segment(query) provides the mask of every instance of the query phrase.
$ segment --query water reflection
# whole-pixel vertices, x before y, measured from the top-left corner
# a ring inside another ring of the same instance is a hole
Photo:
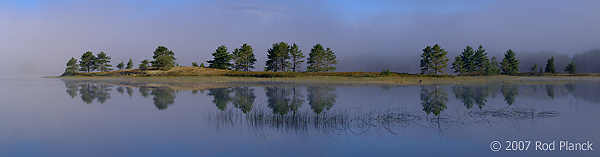
[[[316,114],[320,114],[324,109],[329,110],[332,108],[336,101],[337,95],[335,92],[335,87],[307,87],[309,104],[311,108]]]
[[[553,99],[558,96],[564,98],[569,95],[590,102],[600,104],[600,97],[596,96],[599,85],[595,83],[567,83],[563,85],[557,84],[535,84],[523,85],[511,83],[497,83],[481,85],[420,86],[420,96],[422,111],[428,114],[439,115],[446,109],[449,100],[447,92],[452,92],[455,98],[461,102],[467,110],[475,107],[479,109],[484,109],[490,98],[495,98],[498,93],[502,94],[507,105],[514,105],[520,93],[524,92],[523,97],[538,99],[548,98]],[[274,114],[284,115],[297,112],[306,102],[314,113],[319,114],[332,108],[337,101],[336,87],[330,86],[293,86],[261,85],[264,89],[268,107]],[[209,88],[206,95],[213,97],[212,102],[218,110],[225,111],[231,105],[245,113],[251,112],[256,105],[257,96],[255,92],[256,87],[249,85],[218,88]],[[114,85],[109,84],[64,80],[67,95],[74,98],[79,96],[84,103],[90,104],[96,101],[102,104],[111,98],[111,91]],[[134,93],[134,88],[138,88],[138,94],[145,98],[151,96],[157,109],[163,110],[174,104],[177,93],[175,89],[165,86],[120,86],[116,83],[112,84],[117,84],[115,92],[132,97]],[[405,87],[392,87],[386,86],[382,91],[391,92],[390,90]],[[191,90],[192,94],[204,93],[205,89]],[[445,90],[448,86],[452,90]]]
[[[265,87],[265,92],[267,97],[268,105],[269,108],[272,109],[273,113],[280,115],[285,115],[290,111],[296,111],[298,108],[298,106],[292,106],[290,103],[291,97],[290,99],[291,91],[286,87]]]
[[[139,87],[139,91],[140,95],[144,97],[145,98],[147,98],[150,94],[149,95],[150,89],[148,87],[142,86],[143,87]]]
[[[475,103],[477,105],[479,109],[482,109],[486,102],[487,102],[487,98],[489,94],[490,93],[486,90],[485,86],[455,86],[451,89],[457,99],[462,101],[464,105],[467,109],[471,109]]]
[[[233,103],[234,107],[241,109],[243,113],[247,113],[252,110],[253,105],[256,98],[256,96],[254,93],[254,89],[247,86],[243,86],[245,87],[234,87],[233,89],[235,93],[233,97]]]
[[[157,109],[162,110],[166,109],[174,103],[175,96],[176,94],[175,90],[172,89],[168,87],[164,87],[162,88],[153,88],[150,94],[153,96],[154,105],[155,105]]]
[[[87,104],[91,104],[95,98],[99,103],[104,104],[107,100],[111,98],[109,91],[111,91],[111,85],[100,84],[82,83],[83,84],[79,84],[79,93],[82,100]]]
[[[509,125],[509,127],[520,129],[523,124],[528,124],[542,119],[560,116],[560,113],[555,111],[538,111],[534,109],[507,106],[502,108],[485,110],[473,110],[458,114],[439,114],[432,118],[428,113],[418,112],[409,112],[401,110],[375,110],[368,112],[352,112],[360,114],[351,114],[348,112],[330,112],[318,114],[314,112],[299,111],[292,114],[281,115],[277,113],[271,113],[258,110],[242,114],[237,114],[234,112],[219,112],[209,117],[208,123],[213,126],[218,130],[223,129],[232,129],[237,127],[248,128],[264,136],[268,131],[289,132],[304,134],[311,132],[320,132],[331,135],[353,134],[357,135],[370,134],[389,134],[401,136],[403,132],[412,127],[421,127],[430,128],[440,132],[453,128],[461,128],[473,126],[482,126],[493,127],[498,124]]]
[[[206,95],[211,96],[213,96],[213,104],[215,104],[219,110],[224,111],[226,108],[227,110],[227,103],[229,103],[232,99],[230,95],[233,91],[228,88],[216,88],[212,89],[209,89],[209,93]]]
[[[65,82],[65,85],[67,89],[66,92],[71,98],[73,98],[77,97],[77,93],[79,88],[79,85],[75,83],[69,83]]]
[[[479,109],[483,109],[487,102],[489,97],[495,98],[496,93],[498,92],[500,88],[500,84],[490,84],[486,85],[456,85],[452,87],[452,91],[454,94],[456,99],[460,100],[464,105],[467,109],[471,109],[475,104]]]
[[[424,111],[428,114],[432,113],[437,116],[441,112],[447,108],[446,104],[448,100],[447,95],[447,93],[443,91],[443,87],[437,86],[421,86],[421,91],[420,98],[422,101],[421,105],[422,105]]]
[[[518,85],[514,84],[503,84],[501,85],[501,89],[500,91],[504,97],[505,102],[509,105],[515,104],[514,103],[516,99],[516,95],[517,97],[519,94]]]
[[[547,94],[550,98],[554,99],[555,85],[553,84],[550,84],[546,85],[546,88]]]

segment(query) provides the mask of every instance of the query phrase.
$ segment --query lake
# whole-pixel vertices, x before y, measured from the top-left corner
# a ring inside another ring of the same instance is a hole
[[[169,84],[69,79],[41,78],[2,78],[0,82],[2,106],[0,113],[0,156],[600,156],[592,143],[600,142],[600,115],[594,111],[600,111],[600,81],[546,81],[524,84],[505,82],[471,85],[339,85],[279,83],[232,83],[228,86],[177,86]]]

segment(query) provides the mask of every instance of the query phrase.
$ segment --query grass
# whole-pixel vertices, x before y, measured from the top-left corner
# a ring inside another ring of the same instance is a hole
[[[225,87],[234,85],[247,84],[257,85],[279,83],[287,85],[331,85],[340,86],[367,85],[388,85],[392,86],[413,85],[427,84],[432,85],[455,84],[482,84],[499,82],[536,84],[552,82],[555,83],[561,83],[581,81],[600,81],[600,75],[596,74],[543,74],[521,73],[517,76],[495,75],[497,76],[464,76],[442,75],[430,75],[399,73],[393,73],[383,74],[379,72],[331,72],[319,73],[297,72],[267,72],[257,71],[249,72],[225,70],[197,67],[175,67],[166,71],[155,69],[144,71],[137,69],[121,70],[105,72],[85,73],[80,73],[73,76],[69,76],[59,77],[62,79],[73,79],[111,82],[116,85],[159,84],[170,86],[175,89],[204,89],[205,87],[199,87],[198,83],[209,83],[213,86],[218,87]]]
[[[271,130],[277,130],[283,132],[294,132],[302,134],[306,134],[309,130],[326,133],[350,133],[358,135],[364,134],[388,132],[395,135],[400,135],[408,128],[412,126],[426,127],[442,131],[451,127],[459,127],[475,125],[488,126],[493,126],[490,124],[503,123],[515,128],[527,122],[556,117],[562,114],[556,111],[538,111],[533,109],[516,107],[512,106],[495,109],[479,110],[473,110],[462,113],[443,113],[438,116],[427,114],[423,112],[409,112],[399,109],[376,110],[365,112],[350,110],[343,112],[333,112],[327,111],[320,114],[316,114],[310,111],[296,111],[283,115],[279,115],[260,108],[254,109],[248,113],[236,112],[232,110],[218,111],[213,115],[209,114],[206,122],[220,129],[224,129],[238,127],[246,127],[259,132],[263,132]]]

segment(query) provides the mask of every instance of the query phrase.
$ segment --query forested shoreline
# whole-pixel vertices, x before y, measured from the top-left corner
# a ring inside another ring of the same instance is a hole
[[[199,66],[197,61],[191,63],[192,67],[203,67],[215,69],[233,70],[223,76],[275,77],[316,76],[351,76],[362,77],[385,76],[453,76],[452,74],[459,76],[502,75],[551,76],[557,75],[568,76],[583,76],[587,74],[577,74],[577,65],[571,61],[566,67],[561,67],[567,74],[558,73],[554,64],[554,57],[549,58],[545,65],[535,63],[525,72],[520,72],[519,66],[520,62],[514,51],[508,49],[500,61],[494,56],[490,58],[481,44],[477,49],[467,45],[460,55],[455,56],[453,62],[449,64],[448,53],[438,44],[427,46],[422,50],[420,64],[420,74],[409,75],[405,72],[397,72],[382,68],[382,72],[375,73],[371,72],[335,72],[338,61],[334,53],[329,47],[325,48],[322,44],[317,44],[312,47],[307,58],[296,43],[290,44],[283,42],[273,44],[267,51],[267,60],[265,64],[264,72],[256,71],[254,66],[257,61],[252,47],[246,43],[230,52],[224,44],[220,46],[212,53],[213,59],[206,61],[209,65],[205,66],[203,61]],[[62,76],[84,75],[93,76],[88,73],[101,72],[107,72],[115,70],[110,63],[112,58],[102,51],[95,55],[91,51],[84,52],[79,60],[73,57],[66,63],[67,67]],[[143,59],[138,65],[139,74],[146,74],[150,70],[160,70],[167,71],[174,67],[181,67],[176,60],[174,52],[165,46],[158,46],[153,53],[153,60]],[[133,59],[129,59],[126,64],[122,61],[116,64],[116,69],[121,70],[134,69]],[[451,65],[452,73],[444,71]],[[309,73],[328,73],[326,74],[307,74]],[[305,62],[308,66],[302,67]]]

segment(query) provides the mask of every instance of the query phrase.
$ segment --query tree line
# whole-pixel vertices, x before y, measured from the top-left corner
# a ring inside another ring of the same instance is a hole
[[[302,68],[301,65],[305,62],[302,50],[300,50],[298,45],[294,43],[291,45],[285,42],[280,42],[272,45],[272,47],[266,51],[268,60],[266,61],[264,71],[285,72],[291,71],[292,72],[300,72]],[[209,68],[226,69],[240,71],[250,71],[250,69],[255,69],[253,65],[257,62],[251,46],[245,43],[240,48],[236,48],[233,52],[229,52],[224,44],[220,46],[212,53],[213,59],[206,62],[209,63]],[[328,72],[337,70],[334,66],[338,61],[333,51],[329,48],[325,48],[320,44],[316,44],[310,51],[307,61],[308,66],[306,72]]]
[[[240,48],[236,48],[230,53],[225,45],[221,45],[212,53],[213,59],[208,61],[209,68],[235,70],[238,71],[249,71],[255,68],[256,59],[251,46],[245,43]],[[298,45],[294,43],[290,45],[284,42],[280,42],[274,44],[267,52],[268,59],[264,71],[285,72],[289,71],[296,72],[301,72],[301,65],[305,62],[304,55]],[[96,55],[87,50],[81,57],[79,61],[73,57],[66,63],[67,67],[62,75],[73,75],[79,72],[84,72],[88,73],[97,71],[104,72],[113,70],[110,64],[111,57],[102,51]],[[307,72],[328,72],[337,70],[334,66],[338,61],[333,51],[329,48],[325,48],[320,44],[316,44],[310,51],[307,63]],[[173,51],[164,46],[158,46],[154,53],[152,62],[146,59],[141,61],[138,68],[143,71],[152,68],[163,70],[168,70],[177,65]],[[118,63],[116,67],[120,70],[133,68],[133,62],[130,58],[126,66],[123,61]],[[197,62],[192,62],[192,67],[198,67]],[[203,62],[198,66],[204,67]]]
[[[462,53],[455,57],[451,69],[453,69],[455,74],[468,74],[491,75],[500,75],[498,74],[513,75],[518,74],[519,70],[519,61],[517,58],[515,53],[510,49],[504,54],[504,57],[500,63],[496,57],[489,58],[482,45],[480,45],[475,51],[471,46],[467,46]],[[448,66],[447,51],[443,49],[440,45],[437,44],[433,46],[428,46],[422,50],[420,65],[421,69],[421,74],[439,74],[444,73],[444,69]],[[539,67],[539,73],[556,73],[554,62],[554,56],[547,60],[546,68],[542,71],[542,67]],[[564,68],[568,73],[572,74],[576,73],[575,63],[571,62]],[[531,73],[536,73],[538,69],[537,62],[529,69]]]
[[[296,43],[291,45],[285,42],[274,43],[267,51],[267,56],[268,60],[265,63],[264,71],[284,72],[300,72],[305,61],[309,65],[305,68],[307,72],[328,72],[337,70],[335,66],[338,61],[333,51],[329,48],[324,48],[322,44],[317,44],[311,48],[308,58],[304,61],[305,55]],[[459,74],[492,75],[497,75],[501,74],[510,75],[518,74],[519,70],[519,60],[514,52],[510,48],[505,54],[501,62],[495,57],[489,58],[484,47],[480,44],[477,50],[468,45],[462,53],[456,56],[451,64],[454,73]],[[239,48],[235,48],[231,53],[225,45],[221,45],[212,53],[213,59],[208,61],[209,68],[235,70],[238,71],[249,71],[255,68],[256,59],[251,46],[245,43]],[[66,63],[67,67],[62,75],[71,75],[81,72],[92,72],[97,71],[104,72],[113,70],[109,60],[112,58],[105,53],[101,52],[95,55],[91,52],[87,51],[81,57],[79,61],[73,57]],[[443,49],[440,45],[436,44],[433,46],[427,46],[422,51],[420,63],[421,74],[443,74],[448,65],[447,51]],[[173,51],[164,46],[158,46],[154,53],[152,62],[146,59],[141,61],[138,68],[143,71],[152,68],[164,70],[168,70],[174,66],[178,66]],[[554,57],[551,57],[544,68],[535,63],[528,69],[530,73],[556,73],[554,62]],[[130,58],[126,66],[123,61],[118,63],[116,67],[120,70],[133,68],[133,62]],[[571,74],[578,72],[574,63],[570,62],[564,70]],[[197,67],[198,63],[192,61],[192,66]],[[382,72],[383,73],[390,74],[389,70]],[[204,67],[203,62],[199,67]]]

